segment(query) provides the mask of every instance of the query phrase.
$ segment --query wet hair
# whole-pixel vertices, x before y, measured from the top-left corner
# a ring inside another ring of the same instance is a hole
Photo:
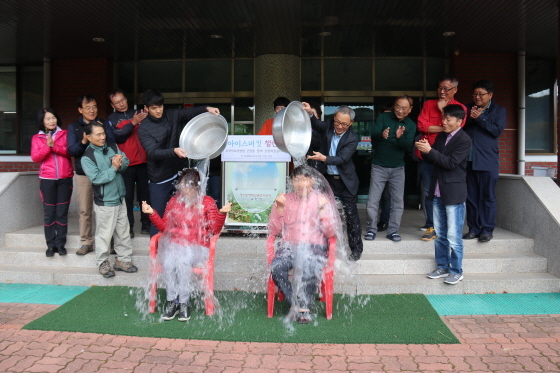
[[[477,88],[481,88],[486,90],[488,93],[492,93],[494,90],[494,85],[491,81],[487,80],[479,80],[473,84],[473,90]]]
[[[274,100],[273,107],[274,108],[276,108],[278,106],[282,106],[286,107],[290,104],[290,100],[288,98],[284,97],[278,97]]]
[[[459,83],[457,78],[455,76],[448,74],[444,74],[439,78],[438,83],[449,80],[455,87],[457,87]]]
[[[89,93],[84,95],[79,96],[77,104],[78,104],[78,108],[83,108],[83,106],[84,100],[86,104],[91,102],[93,101],[97,101],[95,96]]]
[[[47,132],[45,130],[44,119],[46,115],[46,113],[50,113],[54,115],[57,120],[57,126],[60,126],[61,123],[59,118],[57,114],[50,108],[43,108],[38,111],[37,116],[37,128],[41,131]]]
[[[144,105],[148,107],[153,106],[162,106],[164,103],[164,98],[162,93],[154,89],[149,89],[143,93],[142,98]]]
[[[448,105],[443,108],[443,115],[445,116],[449,116],[453,117],[457,119],[463,120],[465,115],[465,111],[461,105],[455,104],[450,104],[452,105]]]
[[[413,101],[412,97],[411,97],[407,95],[402,95],[396,98],[394,103],[396,104],[399,100],[404,99],[406,99],[411,107],[413,106]],[[392,111],[392,108],[391,109]]]
[[[85,131],[86,135],[91,135],[93,131],[93,127],[104,127],[102,123],[95,121],[90,121],[84,128],[84,133]]]
[[[320,104],[319,104],[315,102],[310,102],[309,104],[312,109],[315,109],[316,113],[317,111],[318,119],[321,120],[322,112]]]
[[[354,110],[349,107],[345,105],[341,105],[335,110],[334,115],[335,117],[338,112],[347,115],[349,115],[351,120],[353,121],[355,117],[355,113]]]
[[[119,88],[117,88],[109,93],[108,96],[109,100],[112,102],[113,97],[117,95],[118,94],[122,94],[126,99],[126,96],[123,91]]]
[[[306,165],[300,165],[293,170],[290,176],[291,180],[297,177],[298,176],[302,176],[310,178],[314,178],[314,173],[315,169],[313,167]]]
[[[187,186],[194,187],[200,189],[201,180],[199,171],[194,168],[185,168],[177,174],[178,176],[176,186],[180,184],[189,185]]]

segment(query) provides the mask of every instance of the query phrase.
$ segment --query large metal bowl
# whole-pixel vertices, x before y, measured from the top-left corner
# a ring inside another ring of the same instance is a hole
[[[284,109],[278,112],[274,118],[272,129],[273,138],[278,148],[283,151],[290,154],[294,158],[301,158],[305,156],[309,148],[311,140],[311,124],[309,115],[303,109],[302,103],[297,101],[293,101]]]
[[[204,113],[195,117],[188,122],[181,133],[179,141],[179,146],[187,152],[187,157],[196,160],[208,158],[214,158],[220,155],[227,145],[228,129],[228,125],[226,120],[223,116],[210,113]]]

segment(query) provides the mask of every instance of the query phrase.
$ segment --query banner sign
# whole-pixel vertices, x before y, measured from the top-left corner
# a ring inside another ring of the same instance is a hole
[[[287,153],[283,152],[277,148],[272,136],[244,135],[230,135],[228,138],[226,148],[221,154],[223,162],[291,162],[291,156]]]

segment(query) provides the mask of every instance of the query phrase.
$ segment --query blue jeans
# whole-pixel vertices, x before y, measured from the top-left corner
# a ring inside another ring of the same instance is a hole
[[[435,257],[438,268],[443,268],[454,274],[462,274],[463,244],[462,235],[462,231],[464,223],[465,207],[465,203],[454,205],[444,205],[442,199],[438,197],[434,197],[433,201],[434,215],[434,228],[437,233],[437,237],[435,241]]]
[[[421,185],[423,196],[424,205],[425,225],[427,227],[434,227],[433,206],[433,202],[427,198],[428,194],[429,194],[432,177],[435,168],[435,164],[424,161],[421,161],[419,167],[420,169]]]

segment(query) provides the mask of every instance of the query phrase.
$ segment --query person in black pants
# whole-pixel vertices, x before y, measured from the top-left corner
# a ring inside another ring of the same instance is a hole
[[[362,233],[361,225],[357,207],[359,181],[352,158],[356,150],[359,141],[351,126],[355,117],[354,110],[344,105],[338,107],[335,112],[334,118],[324,122],[314,118],[310,104],[303,102],[303,108],[310,116],[313,130],[321,133],[321,152],[314,152],[314,156],[308,156],[307,159],[323,162],[326,166],[326,177],[335,197],[339,198],[343,205],[346,219],[348,242],[351,252],[350,258],[356,261],[360,259],[363,250]]]
[[[135,111],[134,109],[129,109],[127,99],[122,90],[116,89],[108,95],[112,106],[115,110],[108,118],[110,124],[119,147],[126,155],[130,162],[126,170],[122,174],[125,185],[126,191],[125,201],[130,228],[130,236],[134,239],[134,219],[133,210],[135,190],[138,202],[146,201],[150,204],[148,184],[147,156],[140,142],[138,134],[138,130],[141,125],[142,120],[146,118],[147,114],[144,110]],[[145,213],[141,212],[141,234],[149,234],[151,225],[150,219]]]
[[[148,114],[139,128],[138,133],[141,143],[147,155],[148,172],[151,206],[162,217],[167,204],[175,187],[174,182],[179,171],[185,167],[184,160],[188,155],[185,150],[179,147],[179,138],[184,124],[196,116],[207,111],[219,116],[219,109],[205,106],[183,109],[174,109],[164,110],[164,98],[160,91],[149,89],[143,95],[144,109]],[[153,236],[159,231],[152,225],[149,235]]]

